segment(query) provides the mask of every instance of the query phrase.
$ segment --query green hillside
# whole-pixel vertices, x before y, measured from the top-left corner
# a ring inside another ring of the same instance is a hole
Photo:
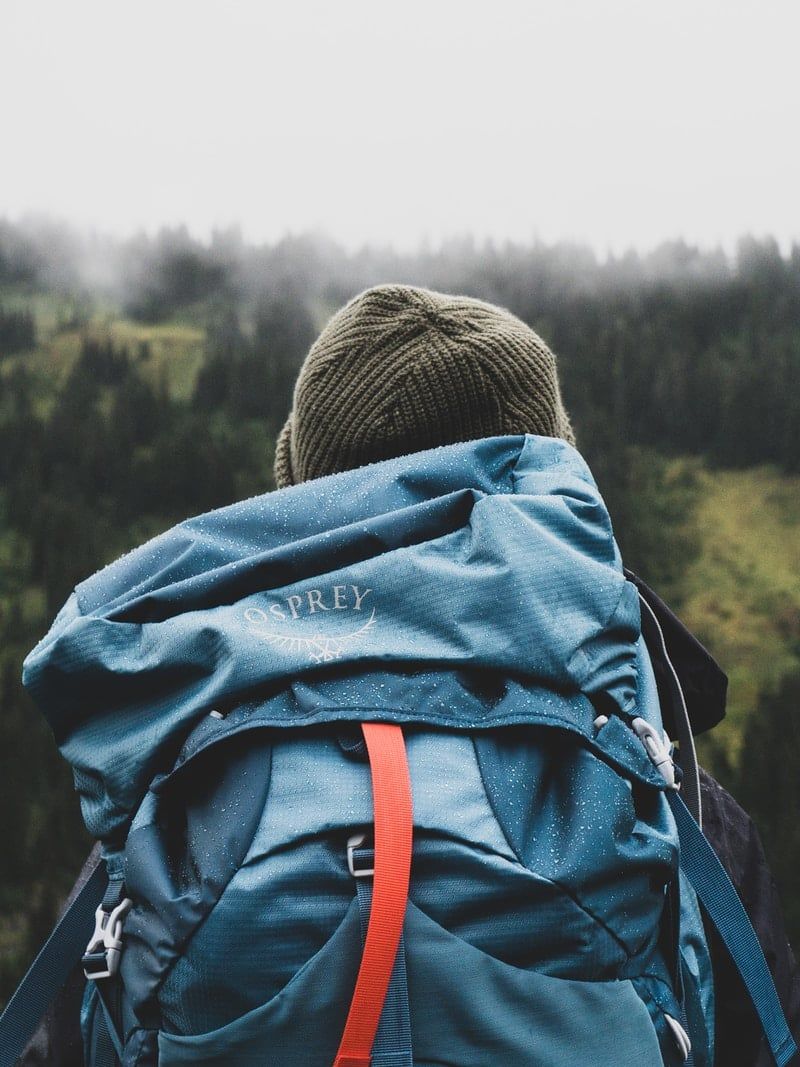
[[[190,400],[196,377],[204,356],[206,335],[204,326],[175,322],[152,324],[138,322],[122,316],[117,308],[95,308],[90,314],[85,304],[78,322],[73,316],[74,308],[72,301],[45,293],[0,287],[0,308],[26,308],[34,313],[37,331],[37,343],[34,348],[5,356],[0,365],[0,374],[7,376],[20,366],[37,379],[42,396],[52,396],[64,383],[80,354],[83,343],[88,336],[126,349],[138,358],[140,374],[154,387],[164,385],[174,400]]]
[[[681,616],[718,659],[730,679],[728,716],[715,732],[715,739],[722,744],[733,765],[738,765],[744,726],[762,695],[776,693],[784,678],[800,669],[800,478],[782,475],[771,467],[751,470],[703,472],[695,520],[700,546],[698,556],[689,563],[681,583]]]

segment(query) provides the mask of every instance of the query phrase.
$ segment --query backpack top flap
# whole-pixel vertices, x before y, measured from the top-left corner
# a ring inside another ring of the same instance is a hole
[[[63,754],[73,765],[87,823],[96,837],[119,839],[154,775],[170,768],[185,738],[212,708],[270,699],[301,682],[336,676],[356,689],[358,672],[422,670],[492,672],[545,692],[609,700],[625,716],[637,705],[637,648],[641,626],[637,590],[624,576],[606,508],[585,462],[571,446],[554,438],[516,436],[463,443],[406,456],[256,497],[181,523],[80,584],[24,665],[23,680],[49,720]],[[486,728],[508,722],[489,702],[464,700],[456,711],[459,728]],[[341,693],[335,700],[317,702],[316,722],[343,717]],[[431,700],[408,704],[404,717],[434,723]],[[534,720],[544,698],[520,703],[516,721]],[[372,699],[370,719],[392,718],[388,702]],[[299,702],[276,701],[285,710],[273,725],[299,725],[286,710]]]

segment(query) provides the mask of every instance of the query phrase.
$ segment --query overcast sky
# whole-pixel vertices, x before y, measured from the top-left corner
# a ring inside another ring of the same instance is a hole
[[[31,210],[120,234],[184,222],[200,237],[216,226],[240,223],[246,237],[259,240],[317,227],[349,245],[391,242],[403,248],[453,235],[582,240],[602,253],[677,238],[730,248],[741,233],[774,234],[785,247],[800,236],[799,54],[800,2],[721,0],[522,0],[326,0],[0,0],[0,214],[16,218]]]

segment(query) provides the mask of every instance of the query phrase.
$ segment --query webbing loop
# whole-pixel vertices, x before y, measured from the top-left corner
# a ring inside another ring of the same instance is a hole
[[[412,844],[413,816],[410,779],[403,735],[400,726],[381,723],[363,723],[362,728],[370,764],[373,798],[374,824],[374,872],[372,880],[372,901],[363,952],[353,996],[334,1067],[369,1067],[375,1040],[401,938],[408,896]]]

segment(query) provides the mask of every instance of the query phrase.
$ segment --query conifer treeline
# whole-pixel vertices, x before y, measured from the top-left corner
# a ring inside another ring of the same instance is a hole
[[[800,246],[783,256],[775,241],[742,240],[735,257],[695,250],[678,241],[643,257],[634,254],[600,263],[588,250],[570,246],[477,245],[469,241],[453,243],[436,252],[409,255],[367,250],[352,255],[324,240],[300,237],[261,247],[246,246],[236,232],[218,233],[208,246],[192,239],[185,230],[166,231],[155,237],[81,247],[78,238],[54,227],[22,231],[0,224],[0,282],[20,279],[77,293],[94,286],[118,301],[129,315],[147,323],[204,313],[209,305],[235,312],[266,297],[318,313],[336,306],[368,285],[390,279],[472,294],[504,305],[538,328],[558,354],[568,402],[583,439],[614,436],[670,454],[698,453],[722,464],[743,466],[768,461],[796,471],[800,462]],[[292,374],[292,367],[275,367],[273,379]]]
[[[33,348],[36,342],[35,323],[33,314],[29,310],[17,311],[5,310],[0,304],[0,355],[11,354]]]

